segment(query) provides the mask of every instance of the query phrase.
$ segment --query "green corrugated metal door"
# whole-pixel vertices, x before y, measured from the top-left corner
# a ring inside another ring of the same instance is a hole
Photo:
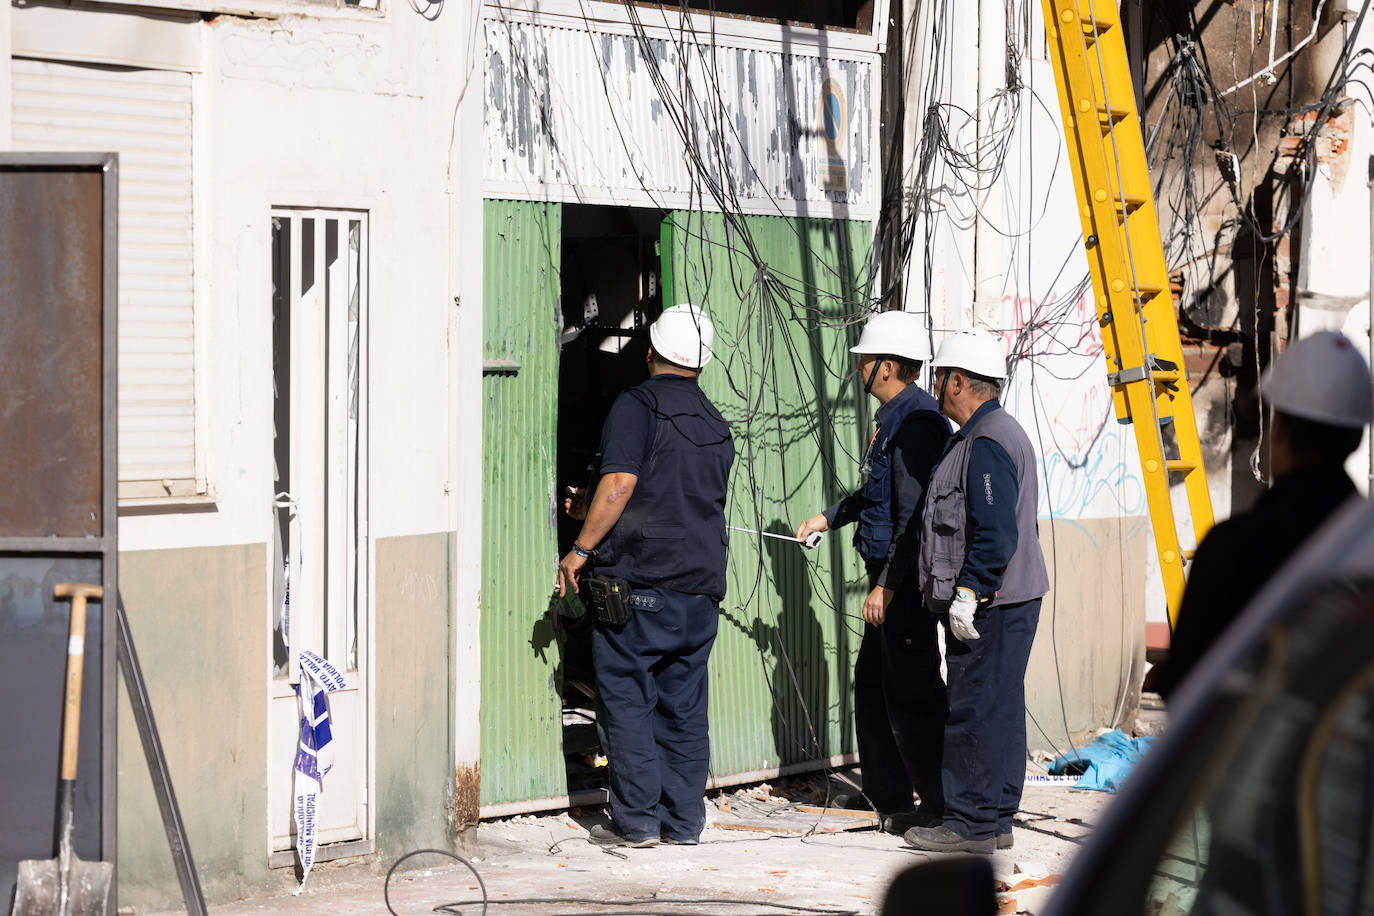
[[[561,741],[561,706],[554,681],[558,652],[545,617],[558,558],[554,484],[558,378],[557,313],[560,288],[561,206],[557,204],[489,200],[484,203],[484,348],[485,456],[483,476],[483,536],[481,640],[481,801],[483,805],[564,795],[566,791]]]
[[[858,478],[858,457],[867,442],[869,415],[859,384],[849,377],[859,312],[866,301],[870,224],[849,221],[748,217],[728,227],[721,215],[677,212],[664,223],[666,301],[704,303],[716,325],[716,357],[701,384],[732,426],[737,449],[727,512],[730,525],[790,534],[801,520],[835,502]],[[720,633],[711,661],[712,774],[719,778],[852,752],[852,666],[862,629],[863,575],[846,530],[809,552],[787,542],[731,532],[729,586]]]

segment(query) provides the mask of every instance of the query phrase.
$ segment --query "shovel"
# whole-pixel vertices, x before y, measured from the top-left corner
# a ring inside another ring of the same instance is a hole
[[[63,717],[61,772],[58,800],[58,858],[51,860],[22,860],[18,866],[18,878],[12,916],[107,916],[114,866],[104,862],[85,862],[78,858],[72,848],[74,821],[74,790],[77,767],[87,599],[101,600],[103,593],[101,586],[65,583],[55,586],[54,597],[71,599],[71,608]]]

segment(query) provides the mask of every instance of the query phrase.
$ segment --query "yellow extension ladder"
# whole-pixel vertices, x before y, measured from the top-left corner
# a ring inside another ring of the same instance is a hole
[[[1042,0],[1049,51],[1059,96],[1116,415],[1122,423],[1133,423],[1172,628],[1184,589],[1186,560],[1194,550],[1183,546],[1170,493],[1170,474],[1183,476],[1195,544],[1213,526],[1213,515],[1147,163],[1141,126],[1116,0]]]

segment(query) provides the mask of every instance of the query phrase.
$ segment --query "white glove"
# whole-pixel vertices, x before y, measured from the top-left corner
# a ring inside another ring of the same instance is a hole
[[[948,612],[950,628],[954,635],[964,642],[979,639],[980,635],[974,625],[974,617],[977,605],[977,600],[972,590],[966,587],[959,587]]]

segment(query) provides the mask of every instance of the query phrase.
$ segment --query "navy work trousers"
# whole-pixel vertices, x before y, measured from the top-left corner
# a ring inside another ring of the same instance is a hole
[[[622,629],[598,624],[593,636],[593,658],[598,688],[600,723],[610,767],[611,817],[619,833],[632,840],[662,836],[685,841],[697,840],[705,824],[704,796],[709,766],[707,661],[717,633],[719,611],[717,601],[709,596],[685,594],[667,589],[635,586],[631,619]]]
[[[883,814],[911,810],[914,791],[932,814],[938,814],[942,806],[941,766],[943,736],[948,709],[945,685],[941,678],[936,620],[927,612],[915,588],[897,589],[880,627],[865,623],[854,672],[855,726],[864,794]]]
[[[944,738],[943,765],[944,825],[967,839],[984,839],[1011,832],[1013,818],[1019,808],[1025,777],[1026,747],[1025,674],[1039,618],[1042,598],[1023,603],[977,610],[974,623],[981,638],[965,643],[946,629],[946,658],[950,712]]]

